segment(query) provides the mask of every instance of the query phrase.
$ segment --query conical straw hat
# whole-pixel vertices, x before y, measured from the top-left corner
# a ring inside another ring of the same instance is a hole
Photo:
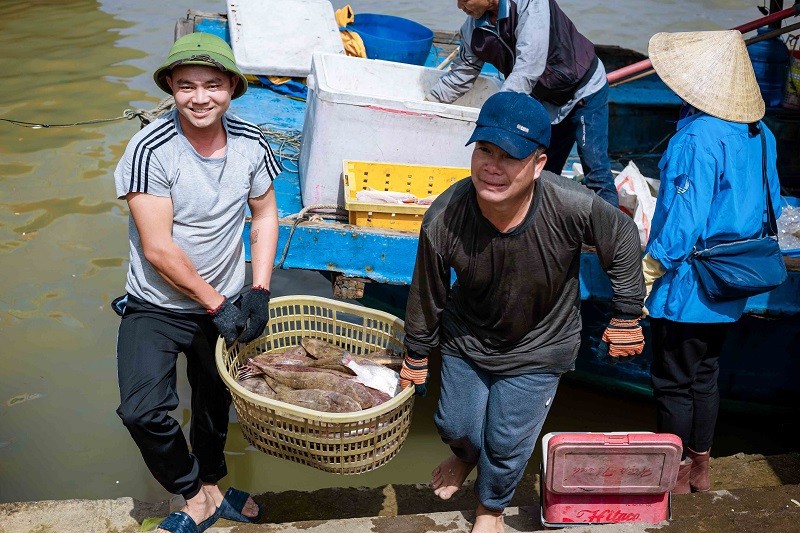
[[[746,123],[759,121],[765,115],[765,106],[742,35],[738,30],[696,32],[662,33],[655,34],[649,41],[648,52],[654,68],[663,81],[683,100],[694,107],[710,115],[733,122]]]

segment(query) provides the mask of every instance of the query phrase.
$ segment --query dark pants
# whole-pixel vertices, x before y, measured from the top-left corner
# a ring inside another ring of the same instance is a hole
[[[717,383],[719,372],[719,357],[730,323],[683,323],[660,319],[650,319],[653,356],[651,367],[651,380],[657,407],[657,428],[659,432],[671,433],[680,437],[683,443],[685,457],[687,447],[697,452],[706,452],[711,448],[719,409],[720,397]]]
[[[581,100],[562,121],[552,126],[551,141],[547,151],[548,160],[544,169],[560,175],[570,154],[573,144],[577,143],[577,149],[584,173],[584,182],[586,186],[612,205],[618,208],[618,196],[614,182],[608,152],[608,83],[601,90]]]
[[[226,475],[227,470],[223,452],[227,435],[230,395],[217,372],[214,356],[218,332],[208,315],[175,313],[130,297],[119,329],[117,352],[118,374],[121,402],[117,412],[139,448],[151,473],[168,492],[190,498],[199,492],[203,482],[215,483]],[[184,352],[187,362],[187,375],[191,390],[191,416],[190,435],[191,453],[178,421],[167,414],[179,405],[176,387],[176,363],[179,352]]]

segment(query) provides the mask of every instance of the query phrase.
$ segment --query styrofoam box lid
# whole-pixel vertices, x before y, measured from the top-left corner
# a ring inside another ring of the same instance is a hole
[[[558,494],[612,493],[617,494],[652,494],[669,492],[673,487],[682,453],[682,442],[676,435],[663,433],[635,432],[590,433],[549,433],[542,438],[545,484],[549,491]]]
[[[485,100],[499,89],[500,81],[486,76],[479,76],[471,89],[451,104],[425,101],[426,94],[445,72],[438,69],[395,62],[323,53],[314,53],[312,63],[312,72],[308,79],[308,87],[314,94],[314,98],[334,103],[361,106],[372,106],[422,115],[427,114],[474,123]]]
[[[238,66],[245,74],[304,77],[310,73],[313,52],[345,54],[332,4],[326,0],[228,0],[228,20],[232,49]]]

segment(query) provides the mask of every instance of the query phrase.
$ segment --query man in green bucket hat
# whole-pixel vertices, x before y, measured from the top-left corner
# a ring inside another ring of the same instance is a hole
[[[273,182],[280,169],[261,130],[228,112],[231,101],[246,92],[247,84],[227,43],[214,35],[193,32],[175,42],[166,60],[153,75],[157,85],[175,98],[175,108],[134,135],[115,171],[116,196],[127,201],[130,211],[129,226],[130,258],[125,295],[113,303],[122,318],[118,336],[117,355],[121,402],[117,411],[141,452],[150,471],[168,492],[183,495],[187,505],[161,522],[159,532],[192,533],[205,530],[220,517],[245,522],[259,521],[262,511],[248,493],[231,488],[223,495],[217,484],[227,473],[224,454],[231,398],[215,367],[215,347],[220,334],[228,344],[250,342],[262,334],[267,323],[271,275],[278,238],[277,209]],[[186,442],[180,423],[168,414],[177,407],[176,363],[179,352],[186,355],[188,381],[192,389],[190,443]],[[242,239],[247,205],[252,212],[251,243],[253,285],[244,292],[245,259]]]
[[[175,67],[181,65],[207,65],[236,76],[239,80],[234,85],[234,90],[231,98],[235,99],[244,94],[248,86],[248,82],[237,66],[230,46],[222,39],[214,35],[200,32],[187,35],[175,42],[168,56],[164,62],[155,72],[153,76],[155,83],[168,94],[173,94],[167,78]]]

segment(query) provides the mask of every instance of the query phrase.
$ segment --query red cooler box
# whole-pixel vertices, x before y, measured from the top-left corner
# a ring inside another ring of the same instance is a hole
[[[548,433],[542,439],[541,500],[541,522],[547,527],[628,522],[660,522],[671,517],[670,494],[675,482],[682,452],[682,441],[674,434],[639,432],[614,432],[610,433]]]

